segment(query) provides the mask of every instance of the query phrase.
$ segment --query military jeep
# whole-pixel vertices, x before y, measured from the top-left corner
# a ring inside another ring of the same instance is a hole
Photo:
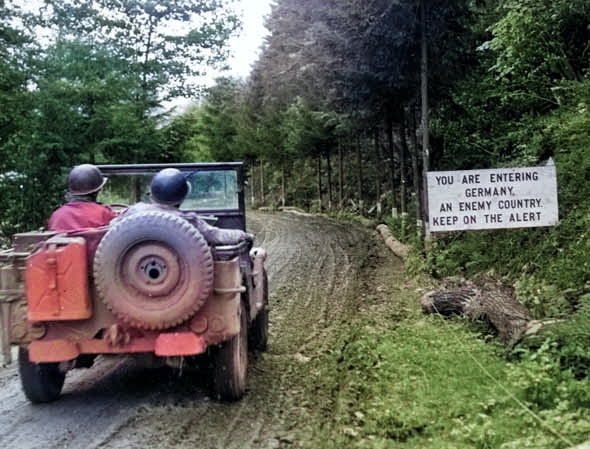
[[[266,350],[268,334],[268,283],[264,266],[265,252],[248,241],[229,246],[214,246],[188,221],[178,214],[151,210],[119,217],[106,227],[66,232],[36,231],[13,235],[12,249],[0,251],[0,302],[3,354],[10,357],[10,345],[18,346],[19,373],[25,395],[33,403],[50,402],[60,397],[66,373],[70,369],[90,367],[98,356],[124,355],[178,368],[206,359],[213,396],[217,399],[233,401],[241,398],[245,392],[249,350]],[[173,167],[182,171],[191,187],[179,210],[193,212],[216,227],[246,230],[243,165],[239,163],[183,164],[101,165],[99,170],[110,179],[98,198],[121,214],[131,204],[149,201],[149,186],[152,176],[162,168]]]

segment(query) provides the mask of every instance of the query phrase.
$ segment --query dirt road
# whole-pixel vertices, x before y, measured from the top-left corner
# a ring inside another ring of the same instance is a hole
[[[79,449],[120,448],[272,448],[297,446],[306,407],[313,399],[306,396],[309,386],[298,374],[298,367],[323,351],[329,350],[328,343],[354,313],[355,305],[367,287],[374,265],[381,264],[376,233],[356,225],[338,223],[328,219],[289,213],[251,213],[248,228],[257,234],[257,244],[267,249],[271,307],[269,350],[251,360],[247,394],[240,402],[228,404],[210,401],[198,373],[183,373],[181,377],[167,370],[146,370],[134,365],[129,359],[104,359],[88,370],[73,370],[67,376],[62,398],[54,403],[34,406],[28,403],[21,391],[15,364],[0,370],[0,447],[4,449],[69,448]],[[399,263],[392,258],[389,269],[400,270]],[[330,404],[318,404],[329,408]]]

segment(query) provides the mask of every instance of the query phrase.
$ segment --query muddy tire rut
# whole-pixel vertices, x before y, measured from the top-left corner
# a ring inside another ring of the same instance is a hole
[[[255,212],[249,214],[248,228],[256,234],[256,244],[266,249],[270,294],[269,344],[267,352],[251,355],[246,396],[237,403],[219,403],[209,398],[203,375],[198,371],[175,372],[168,369],[149,370],[135,366],[132,360],[123,358],[101,358],[91,369],[68,372],[62,398],[50,404],[30,405],[22,393],[15,363],[0,370],[0,447],[4,449],[70,448],[79,449],[117,448],[272,448],[297,446],[299,435],[296,428],[305,418],[306,382],[298,373],[298,367],[329,348],[330,343],[354,315],[358,297],[368,288],[371,266],[374,262],[378,237],[374,231],[349,223],[342,223],[326,218],[294,213],[269,213]]]

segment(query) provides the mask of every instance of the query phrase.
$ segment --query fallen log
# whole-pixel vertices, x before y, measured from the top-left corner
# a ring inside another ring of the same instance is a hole
[[[409,251],[409,247],[403,244],[394,238],[390,230],[387,225],[383,224],[379,224],[376,229],[381,235],[385,243],[392,251],[395,255],[403,259],[407,257]]]
[[[461,281],[459,286],[428,293],[422,297],[421,302],[423,313],[436,313],[444,316],[461,315],[473,320],[484,320],[490,323],[497,331],[499,340],[512,347],[524,338],[537,334],[549,324],[553,324],[555,321],[540,322],[532,319],[526,307],[516,300],[513,289],[497,282],[488,280],[480,286],[468,281]]]

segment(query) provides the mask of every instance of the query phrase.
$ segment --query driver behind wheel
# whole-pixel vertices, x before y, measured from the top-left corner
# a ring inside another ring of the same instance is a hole
[[[174,213],[186,219],[198,229],[208,243],[214,245],[234,245],[244,241],[252,242],[255,237],[251,234],[238,229],[224,229],[213,226],[207,223],[192,212],[183,212],[179,210],[179,206],[190,191],[190,185],[186,180],[182,172],[174,168],[166,168],[155,174],[151,181],[150,187],[151,199],[152,203],[138,203],[128,208],[125,212],[120,215],[120,219],[135,213],[154,210],[159,210]]]
[[[117,215],[111,209],[97,202],[97,197],[107,181],[97,167],[91,164],[81,164],[72,168],[67,179],[68,190],[66,197],[67,203],[55,210],[48,221],[48,229],[56,231],[69,231],[106,226]]]

